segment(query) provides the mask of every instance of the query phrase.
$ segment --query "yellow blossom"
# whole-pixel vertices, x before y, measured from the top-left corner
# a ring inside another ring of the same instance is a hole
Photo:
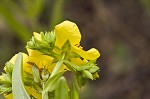
[[[81,34],[76,24],[72,22],[68,21],[65,21],[61,23],[57,25],[56,25],[54,30],[56,35],[56,39],[55,46],[59,47],[60,49],[66,41],[69,40],[69,41],[71,45],[71,50],[75,52],[79,55],[85,60],[96,60],[100,55],[99,51],[97,49],[93,48],[91,48],[91,49],[87,51],[83,50],[81,46],[80,45],[81,38]],[[39,40],[41,40],[41,35],[38,33],[35,32],[33,33],[35,38]],[[81,61],[83,60],[79,59],[77,59]],[[71,61],[74,63],[76,62]],[[85,63],[84,61],[83,63]]]
[[[94,48],[90,49],[91,50],[85,51],[81,48],[83,47],[77,46],[75,45],[80,45],[81,37],[80,31],[79,30],[76,24],[72,22],[68,21],[65,21],[55,26],[56,40],[56,41],[55,45],[59,47],[63,47],[61,46],[68,40],[70,41],[71,45],[71,49],[78,54],[83,58],[89,60],[93,60],[97,59],[100,55],[99,51]]]

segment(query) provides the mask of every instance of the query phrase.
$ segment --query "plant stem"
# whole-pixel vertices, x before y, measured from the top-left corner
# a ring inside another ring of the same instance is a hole
[[[55,67],[50,76],[50,78],[56,74],[57,74],[57,73],[62,65],[63,63],[63,61],[65,57],[66,53],[63,53],[61,60],[58,61]]]
[[[63,63],[63,61],[65,57],[66,53],[63,53],[62,58],[58,61],[56,65],[49,78],[53,77],[56,73],[57,74]],[[48,94],[48,92],[44,90],[42,92],[42,99],[49,99]],[[44,89],[44,86],[43,87]]]

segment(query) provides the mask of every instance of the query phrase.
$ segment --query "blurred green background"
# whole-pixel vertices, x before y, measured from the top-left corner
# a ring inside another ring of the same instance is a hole
[[[87,50],[92,47],[96,48],[101,52],[101,56],[97,62],[101,69],[100,75],[100,79],[94,81],[90,81],[81,91],[81,99],[150,99],[150,59],[150,0],[0,0],[0,67],[3,72],[3,67],[8,60],[16,53],[20,51],[26,52],[24,47],[32,35],[32,32],[49,31],[53,29],[55,25],[65,20],[69,20],[75,22],[79,27],[82,34],[82,40],[81,45]],[[4,99],[1,96],[0,99]]]

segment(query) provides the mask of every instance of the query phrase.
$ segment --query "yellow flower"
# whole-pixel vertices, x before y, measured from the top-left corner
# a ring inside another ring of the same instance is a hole
[[[99,51],[97,49],[93,48],[89,49],[91,50],[85,51],[84,51],[80,45],[81,38],[81,34],[76,24],[72,22],[68,21],[65,21],[61,23],[57,25],[56,25],[54,30],[56,35],[56,39],[55,46],[59,47],[60,49],[66,41],[69,40],[69,41],[71,45],[71,51],[73,51],[80,55],[84,60],[96,60],[100,55]],[[42,41],[41,37],[42,36],[38,33],[35,32],[33,33],[35,38],[40,41],[41,39]],[[83,61],[85,62],[81,62],[82,60],[80,59],[79,58],[78,61],[80,60],[80,63],[81,63],[80,66],[81,65],[87,62]],[[77,65],[78,65],[80,64],[77,64],[78,62],[76,62],[70,61],[74,63]],[[74,59],[76,60],[78,59],[76,59]]]
[[[72,22],[68,21],[65,21],[55,26],[56,40],[56,41],[55,45],[61,48],[64,43],[68,40],[70,41],[71,45],[71,49],[78,54],[83,58],[89,60],[93,60],[97,59],[100,55],[99,51],[97,49],[93,48],[87,51],[84,51],[82,48],[82,47],[76,45],[80,45],[81,37],[80,31],[79,30],[76,24]]]

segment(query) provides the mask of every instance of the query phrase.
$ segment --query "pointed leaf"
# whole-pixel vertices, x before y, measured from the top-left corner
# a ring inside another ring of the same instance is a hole
[[[63,77],[62,77],[58,80],[55,92],[55,99],[69,99],[68,90],[69,89],[67,83],[66,79]]]
[[[32,65],[32,72],[34,80],[36,83],[39,83],[41,79],[40,80],[40,75],[39,70],[36,66]]]
[[[79,99],[79,95],[78,90],[75,84],[73,82],[73,85],[72,85],[70,90],[71,92],[71,96],[70,94],[71,99]]]
[[[84,77],[88,78],[93,80],[93,76],[89,71],[85,70],[82,71],[84,72],[82,72]]]
[[[89,70],[90,73],[94,73],[100,70],[101,69],[97,66],[92,66]]]
[[[49,99],[48,96],[48,92],[51,92],[55,89],[57,80],[62,76],[65,71],[61,72],[60,72],[55,75],[51,77],[49,77],[48,81],[46,83],[42,92],[42,99]]]
[[[49,78],[44,88],[44,91],[51,91],[49,92],[53,91],[54,87],[54,86],[56,83],[55,82],[63,75],[65,71],[61,72],[60,72],[53,76],[54,77]]]
[[[22,62],[23,58],[22,60],[23,57],[21,53],[19,53],[16,60],[13,71],[12,78],[12,87],[13,99],[30,99],[30,98],[25,89],[22,78]]]

